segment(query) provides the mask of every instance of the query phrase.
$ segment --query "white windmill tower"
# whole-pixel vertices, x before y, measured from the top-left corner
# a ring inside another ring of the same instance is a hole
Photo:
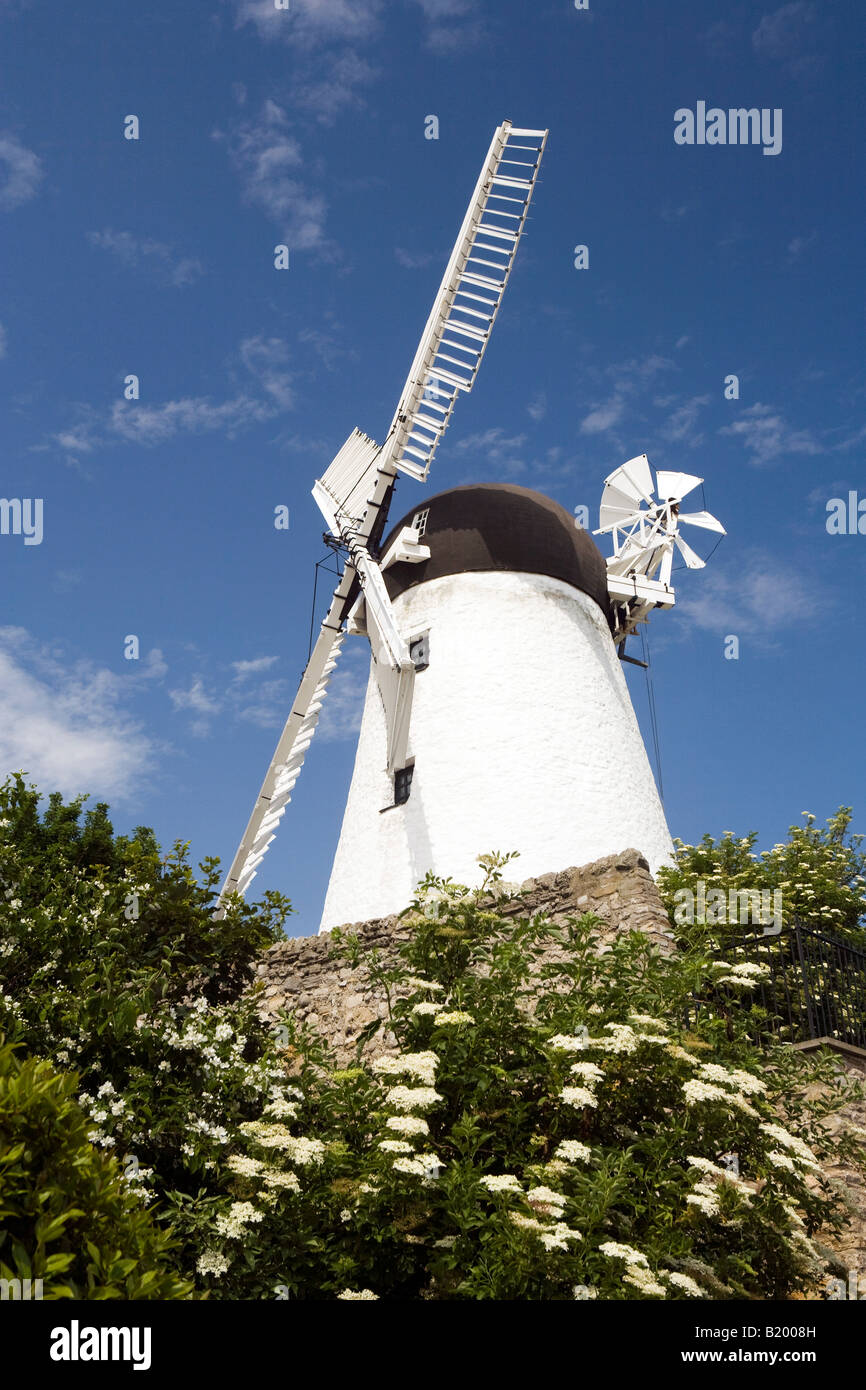
[[[312,491],[346,564],[222,893],[246,892],[282,818],[312,736],[345,633],[366,634],[371,648],[370,674],[353,776],[320,929],[386,915],[404,908],[427,870],[470,883],[478,880],[477,854],[493,848],[517,848],[522,878],[637,847],[654,867],[669,859],[673,848],[616,651],[652,606],[672,606],[668,553],[676,542],[678,481],[661,505],[651,501],[652,480],[645,458],[611,474],[606,489],[617,552],[607,565],[591,538],[559,504],[525,488],[497,485],[459,487],[426,499],[382,538],[397,470],[423,481],[459,393],[472,388],[524,227],[548,133],[502,124],[496,131],[384,445],[355,430]]]

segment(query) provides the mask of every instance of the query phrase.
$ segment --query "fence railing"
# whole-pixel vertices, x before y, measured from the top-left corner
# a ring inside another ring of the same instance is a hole
[[[866,952],[796,921],[777,936],[759,936],[736,940],[737,959],[761,963],[769,967],[769,975],[744,997],[740,991],[730,991],[730,1002],[748,1011],[753,1017],[752,1033],[757,1041],[764,1036],[792,1043],[828,1037],[866,1050]],[[722,954],[729,959],[733,948],[730,944]]]

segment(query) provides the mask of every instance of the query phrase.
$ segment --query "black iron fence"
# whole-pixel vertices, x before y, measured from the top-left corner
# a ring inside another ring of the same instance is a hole
[[[765,977],[745,997],[741,990],[725,991],[732,1007],[747,1011],[755,1040],[766,1036],[793,1043],[828,1037],[866,1050],[866,952],[797,922],[776,935],[741,939],[721,953],[727,959],[766,965]]]

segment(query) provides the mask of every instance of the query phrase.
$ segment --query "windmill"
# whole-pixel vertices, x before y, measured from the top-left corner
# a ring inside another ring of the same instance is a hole
[[[311,740],[347,629],[366,633],[370,642],[373,672],[385,721],[387,773],[404,775],[417,665],[421,668],[425,656],[413,653],[398,624],[383,574],[391,566],[419,565],[431,556],[423,540],[423,520],[401,528],[384,555],[378,552],[398,471],[424,482],[459,395],[472,389],[509,278],[530,205],[548,132],[518,128],[506,120],[496,130],[383,445],[355,428],[313,490],[334,544],[345,553],[344,568],[243,836],[222,889],[216,915],[223,916],[227,894],[247,891],[283,817]]]
[[[653,479],[647,455],[641,454],[621,465],[605,479],[599,514],[599,527],[593,534],[611,534],[615,551],[607,560],[608,588],[615,617],[614,640],[619,647],[638,624],[646,621],[653,607],[672,608],[676,596],[670,582],[675,548],[689,569],[702,569],[706,563],[679,534],[680,525],[686,524],[725,535],[725,527],[706,510],[688,514],[680,513],[680,502],[704,481],[687,473],[658,470],[656,474],[656,497],[653,492]]]

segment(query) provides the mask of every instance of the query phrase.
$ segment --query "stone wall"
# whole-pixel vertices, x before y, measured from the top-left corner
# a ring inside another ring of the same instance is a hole
[[[268,1017],[287,1007],[329,1039],[340,1061],[346,1063],[353,1054],[353,1044],[363,1026],[386,1013],[384,997],[366,984],[362,968],[352,969],[339,959],[328,933],[312,937],[290,938],[269,948],[255,972],[264,986],[262,1010]],[[619,931],[642,930],[663,952],[672,949],[670,925],[645,859],[637,850],[628,850],[620,854],[530,880],[520,885],[520,903],[503,905],[503,916],[544,911],[556,922],[591,911],[607,924],[598,934],[601,947]],[[349,925],[367,948],[376,948],[386,962],[395,960],[399,944],[408,936],[409,928],[396,916]],[[394,1040],[383,1034],[376,1039],[372,1050],[386,1051]]]

